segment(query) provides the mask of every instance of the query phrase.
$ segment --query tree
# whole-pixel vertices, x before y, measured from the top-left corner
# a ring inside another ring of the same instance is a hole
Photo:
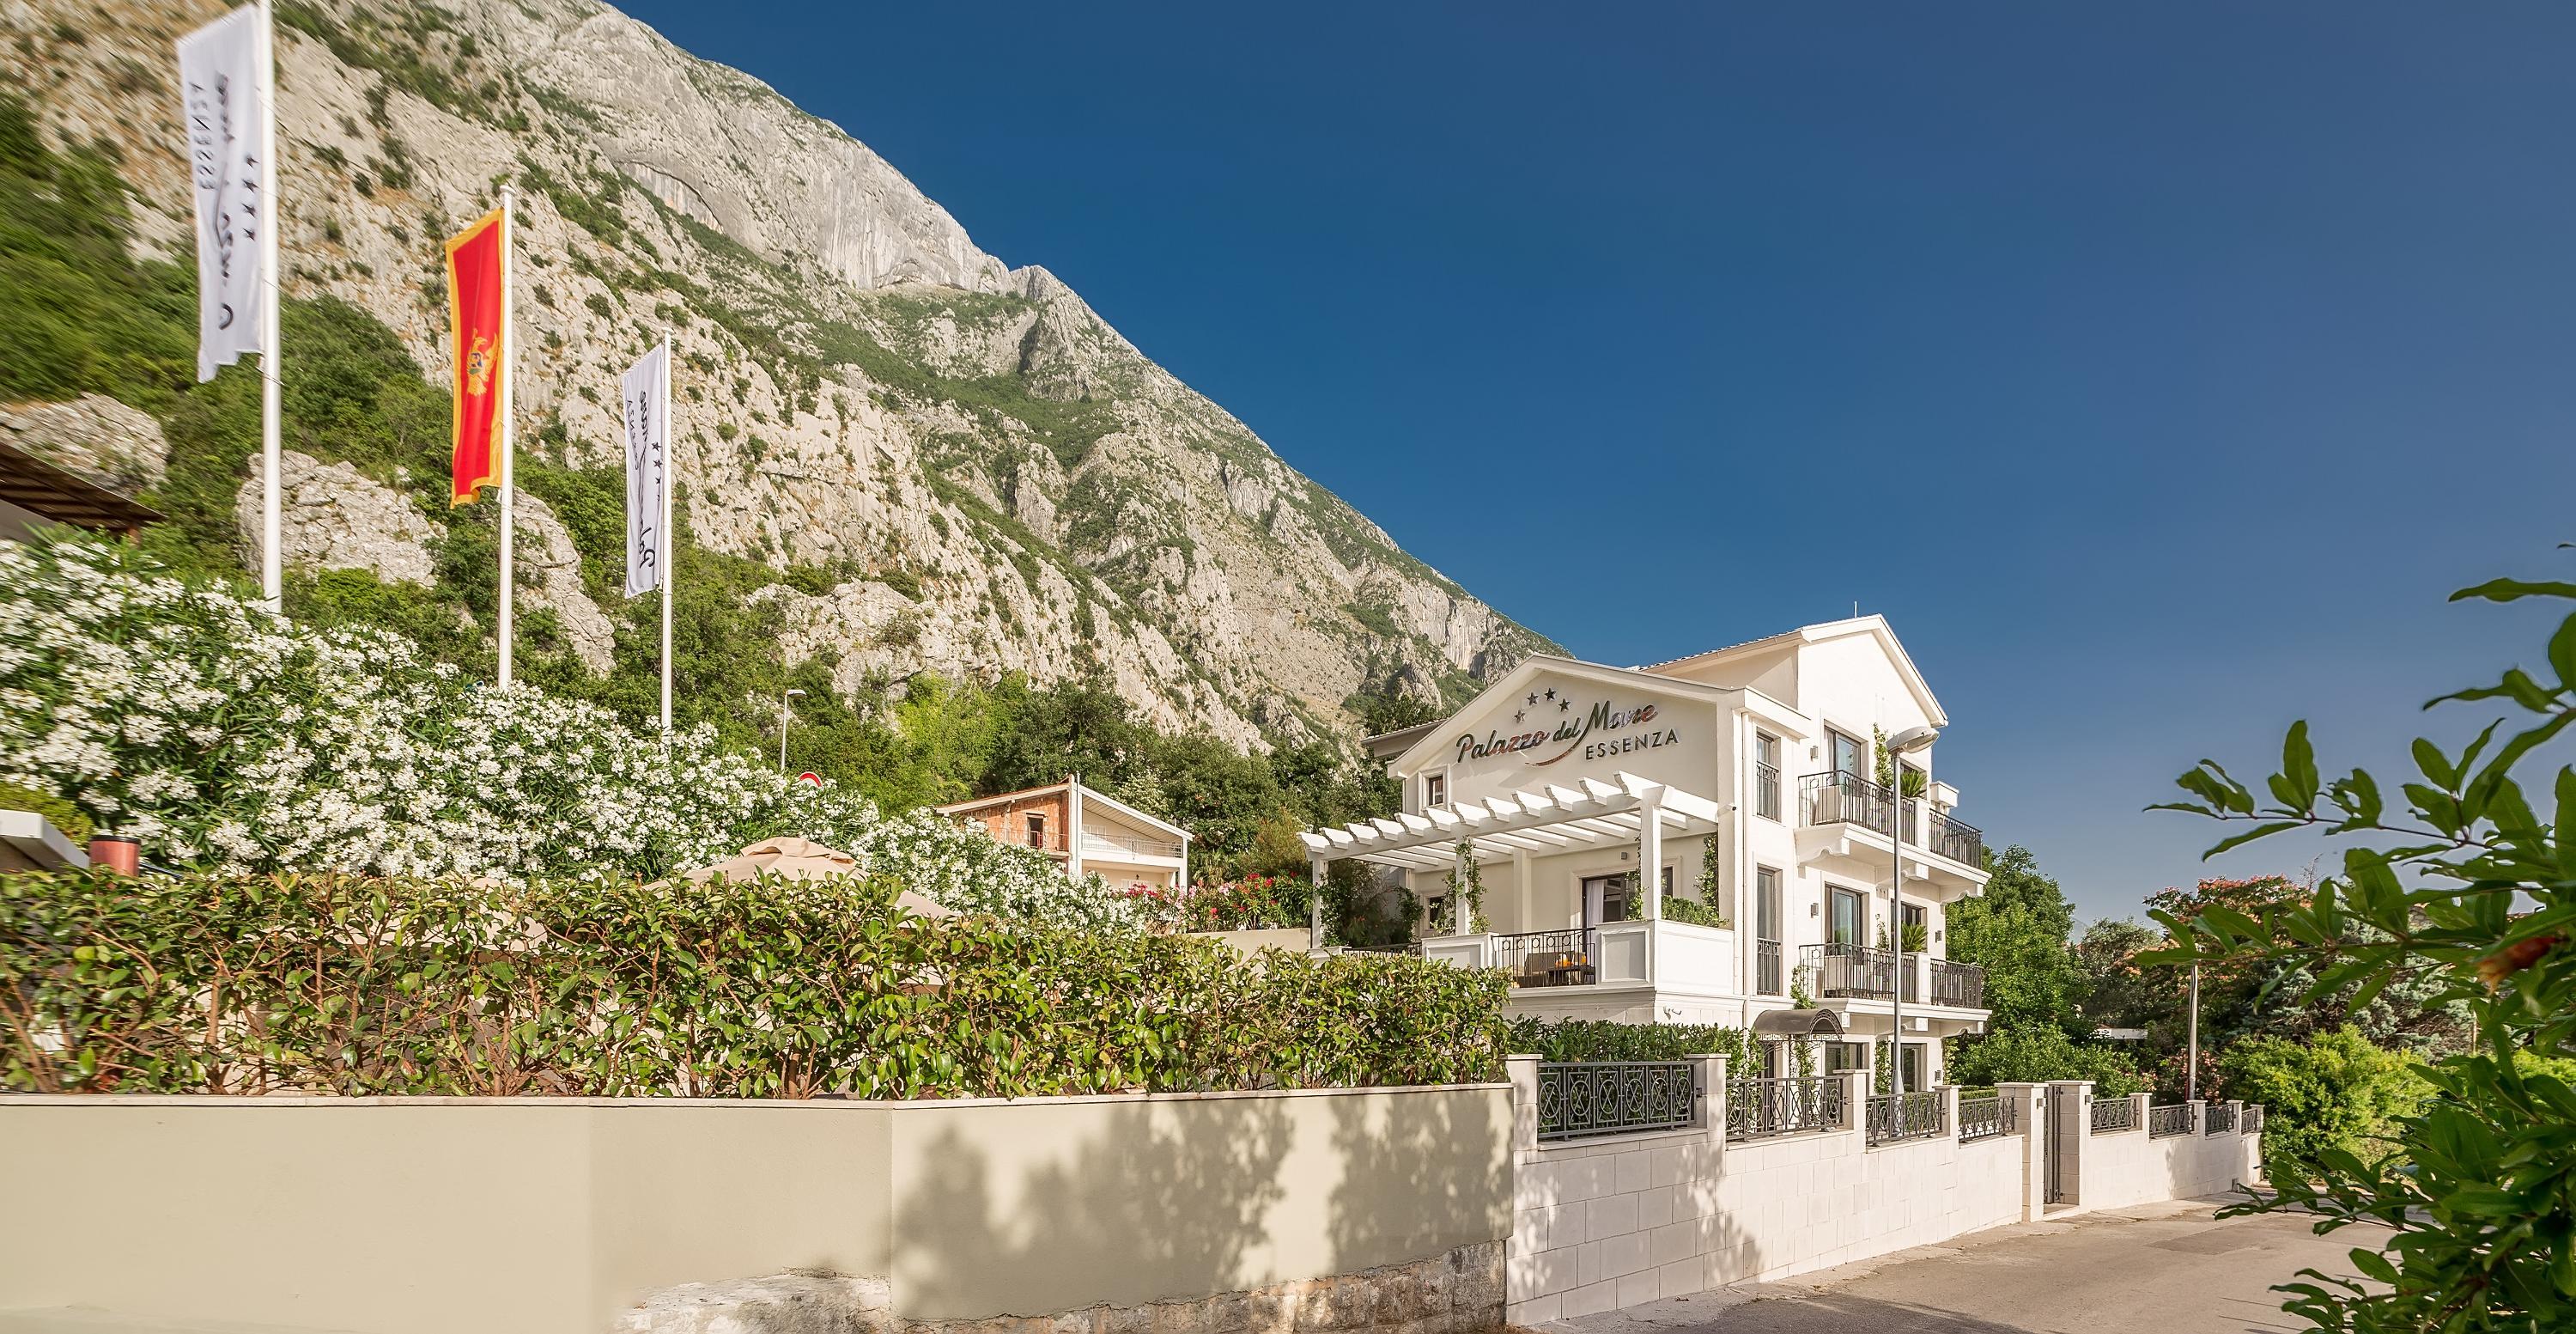
[[[2085,981],[2067,947],[2074,915],[2057,882],[2041,872],[2028,849],[2015,845],[1988,856],[1989,881],[1982,896],[1963,899],[1949,907],[1946,924],[1948,957],[1987,969],[1985,997],[1996,1030],[2033,1025],[2055,1026],[2077,1037],[2089,1032],[2079,1012]]]
[[[1952,1082],[1967,1085],[1989,1085],[2001,1082],[2040,1082],[2052,1080],[2093,1080],[2099,1096],[2126,1096],[2145,1087],[2128,1054],[2103,1046],[2073,1042],[2060,1028],[2043,1024],[2028,1024],[1992,1033],[1974,1042],[1963,1042],[1947,1064]]]
[[[2229,1097],[2262,1104],[2266,1109],[2266,1153],[2308,1162],[2330,1147],[2356,1156],[2389,1146],[2388,1131],[2425,1089],[2408,1061],[2369,1042],[2357,1029],[2347,1026],[2299,1040],[2268,1036],[2237,1043],[2226,1051],[2219,1064]]]
[[[2077,1008],[2085,1022],[2094,1027],[2144,1028],[2172,1013],[2172,968],[2150,969],[2137,964],[2138,954],[2167,943],[2162,933],[2128,919],[2097,921],[2087,928],[2074,947],[2075,961],[2085,980]]]
[[[2290,727],[2264,797],[2209,759],[2177,780],[2189,799],[2162,806],[2237,826],[2211,853],[2295,829],[2317,830],[2343,846],[2340,867],[2303,900],[2156,913],[2178,942],[2146,961],[2224,967],[2272,959],[2306,971],[2305,998],[2361,1012],[2395,985],[2416,984],[2467,1014],[2474,1044],[2421,1067],[2433,1095],[2391,1117],[2392,1146],[2268,1144],[2266,1168],[2273,1190],[2229,1211],[2311,1210],[2321,1232],[2371,1220],[2395,1231],[2385,1250],[2358,1247],[2349,1254],[2359,1277],[2307,1272],[2285,1307],[2324,1329],[2372,1334],[2435,1330],[2553,1331],[2576,1328],[2576,1086],[2565,1076],[2576,1040],[2576,851],[2561,838],[2576,817],[2576,767],[2542,771],[2532,756],[2576,723],[2576,614],[2566,615],[2548,640],[2541,669],[2509,668],[2495,682],[2433,700],[2511,707],[2455,754],[2427,738],[2412,743],[2415,773],[2391,792],[2367,769],[2326,778],[2304,721]],[[2453,600],[2576,599],[2576,582],[2499,579],[2453,594]],[[2544,821],[2525,788],[2535,778],[2554,815]]]

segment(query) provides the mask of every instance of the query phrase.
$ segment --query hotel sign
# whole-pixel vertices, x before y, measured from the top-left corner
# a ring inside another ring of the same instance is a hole
[[[1536,725],[1509,735],[1490,729],[1480,738],[1472,734],[1458,740],[1456,762],[1518,753],[1527,767],[1545,767],[1578,753],[1586,761],[1679,743],[1678,731],[1660,723],[1657,704],[1647,703],[1620,710],[1606,699],[1577,714],[1575,701],[1556,688],[1530,692],[1512,717],[1516,726]]]

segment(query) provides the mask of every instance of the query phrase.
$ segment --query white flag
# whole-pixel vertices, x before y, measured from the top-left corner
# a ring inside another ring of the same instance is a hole
[[[211,380],[219,366],[235,363],[244,353],[270,351],[261,345],[261,304],[266,298],[259,237],[269,224],[270,201],[261,198],[261,143],[266,122],[267,79],[260,62],[262,19],[256,6],[245,6],[179,40],[178,49],[196,219],[201,319],[199,361],[200,381]]]
[[[661,567],[667,536],[663,531],[668,485],[668,345],[658,345],[623,376],[622,389],[627,455],[627,597],[637,596],[661,586],[663,574]]]

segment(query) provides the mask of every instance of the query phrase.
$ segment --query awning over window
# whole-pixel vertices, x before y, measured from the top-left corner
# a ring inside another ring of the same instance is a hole
[[[1821,1008],[1772,1010],[1757,1016],[1752,1026],[1753,1035],[1765,1038],[1833,1038],[1843,1036],[1844,1030],[1836,1011]]]
[[[1554,785],[1483,799],[1433,807],[1423,812],[1300,832],[1311,855],[1328,859],[1352,858],[1414,870],[1436,870],[1452,866],[1457,845],[1467,842],[1478,860],[1504,859],[1520,853],[1543,855],[1637,842],[1650,811],[1668,837],[1692,837],[1717,831],[1720,806],[1704,797],[1620,771],[1608,783],[1584,777],[1571,786]]]

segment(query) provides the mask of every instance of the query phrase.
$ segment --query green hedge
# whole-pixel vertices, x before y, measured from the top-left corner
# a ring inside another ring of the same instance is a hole
[[[1595,1020],[1552,1021],[1525,1017],[1509,1021],[1505,1039],[1511,1054],[1534,1053],[1549,1061],[1668,1061],[1692,1055],[1715,1054],[1729,1056],[1731,1076],[1740,1077],[1753,1073],[1751,1047],[1744,1029],[1711,1025],[1635,1024]]]
[[[0,1090],[121,1092],[909,1098],[1453,1083],[1501,1077],[1503,978],[1411,958],[1264,953],[1253,967],[1223,945],[1187,937],[1095,936],[968,917],[933,922],[892,911],[892,885],[768,880],[672,889],[558,883],[519,887],[320,876],[127,882],[101,873],[0,875]]]

